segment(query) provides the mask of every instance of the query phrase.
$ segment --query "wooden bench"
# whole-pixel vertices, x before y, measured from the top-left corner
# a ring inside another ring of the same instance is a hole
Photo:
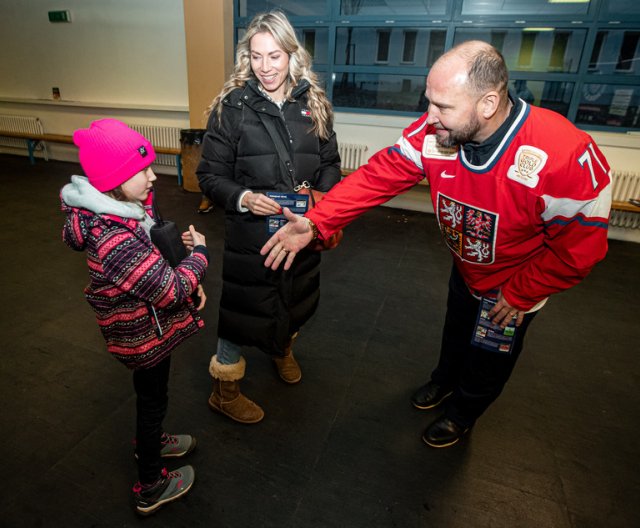
[[[628,201],[612,201],[611,209],[616,211],[631,212],[640,213],[640,206],[634,204]]]
[[[74,145],[73,137],[69,135],[50,134],[46,133],[42,134],[4,131],[0,130],[0,136],[21,139],[25,139],[27,146],[29,159],[31,164],[35,164],[35,159],[34,152],[39,143],[44,141]],[[182,185],[181,149],[177,148],[163,147],[154,145],[155,152],[159,154],[167,154],[176,156],[176,163],[178,178],[178,185]]]

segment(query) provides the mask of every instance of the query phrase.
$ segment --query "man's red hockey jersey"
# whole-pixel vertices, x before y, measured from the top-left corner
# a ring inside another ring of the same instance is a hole
[[[437,146],[434,128],[426,123],[427,113],[405,129],[395,145],[377,153],[366,164],[334,187],[329,196],[307,214],[323,236],[329,236],[369,209],[407,190],[426,177],[438,223],[456,264],[472,293],[478,296],[500,288],[508,304],[520,310],[529,310],[552,294],[566,289],[580,282],[606,253],[608,220],[611,201],[611,189],[608,163],[590,136],[556,113],[526,104],[518,104],[517,115],[486,162],[479,166],[474,165],[466,158],[464,148],[446,149]]]

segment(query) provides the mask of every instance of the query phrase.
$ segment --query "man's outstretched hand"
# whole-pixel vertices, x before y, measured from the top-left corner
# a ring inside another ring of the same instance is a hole
[[[265,244],[260,251],[261,255],[266,255],[264,266],[276,270],[284,261],[284,269],[288,270],[291,266],[298,252],[305,248],[313,240],[313,233],[308,221],[305,217],[294,214],[288,208],[284,208],[283,213],[288,222],[277,231]]]

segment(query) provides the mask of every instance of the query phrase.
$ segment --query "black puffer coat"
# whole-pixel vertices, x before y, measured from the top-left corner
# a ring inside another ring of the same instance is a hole
[[[286,145],[290,145],[290,156],[294,164],[298,183],[307,180],[318,190],[327,191],[340,180],[340,161],[334,131],[328,141],[323,141],[311,132],[312,124],[305,97],[309,87],[305,80],[293,92],[294,102],[285,102],[281,110],[260,92],[255,81],[249,81],[245,87],[234,90],[223,101],[221,118],[215,111],[211,114],[203,142],[202,159],[197,169],[200,186],[204,194],[225,209],[225,243],[223,267],[223,286],[219,313],[218,336],[238,344],[256,346],[270,354],[281,355],[290,335],[297,331],[315,312],[319,299],[319,276],[320,254],[305,250],[298,254],[291,269],[272,271],[264,266],[265,258],[258,253],[268,238],[266,217],[238,212],[238,199],[244,191],[263,192],[271,191],[292,193],[294,185],[289,176],[285,175],[273,143],[258,115],[262,113],[274,122]]]

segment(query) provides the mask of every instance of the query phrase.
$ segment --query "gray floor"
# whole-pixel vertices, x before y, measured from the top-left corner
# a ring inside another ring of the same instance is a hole
[[[195,215],[200,196],[180,190],[170,176],[161,176],[157,184],[164,214],[182,225],[193,222],[206,233],[214,258],[205,284],[210,298],[205,314],[208,327],[174,354],[167,430],[195,434],[200,444],[189,460],[196,468],[196,485],[186,497],[142,521],[132,511],[130,488],[136,476],[132,450],[134,402],[130,373],[107,354],[91,312],[81,293],[87,279],[85,256],[71,251],[59,240],[63,216],[59,210],[58,191],[78,165],[40,161],[32,167],[24,157],[0,155],[0,172],[3,302],[0,309],[3,340],[0,385],[4,483],[0,499],[0,525],[8,527],[107,527],[139,525],[169,527],[494,527],[640,527],[640,410],[639,321],[640,245],[611,241],[609,255],[580,286],[553,298],[532,325],[523,355],[507,388],[462,444],[443,450],[430,449],[419,440],[422,430],[435,415],[418,411],[409,405],[410,392],[426,380],[437,358],[450,262],[431,215],[379,208],[348,227],[342,247],[324,256],[323,297],[318,313],[301,334],[295,351],[303,369],[303,383],[290,388],[277,380],[268,357],[247,349],[248,371],[243,390],[265,408],[266,420],[257,426],[241,426],[209,411],[206,401],[210,387],[208,364],[215,338],[220,278],[221,214]]]

